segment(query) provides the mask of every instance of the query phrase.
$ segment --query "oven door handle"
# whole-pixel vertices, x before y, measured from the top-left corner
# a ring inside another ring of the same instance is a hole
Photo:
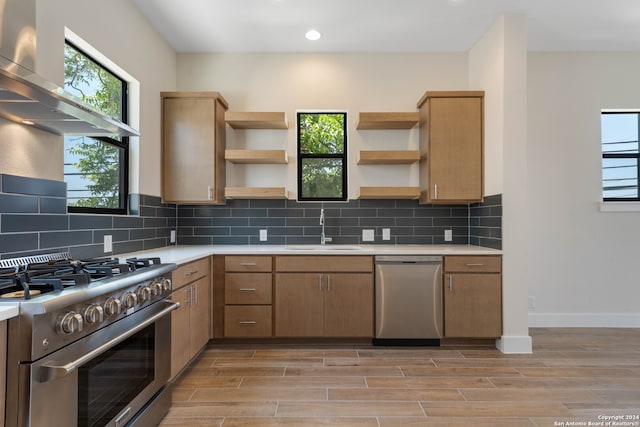
[[[40,369],[39,381],[43,383],[58,379],[68,375],[84,364],[142,330],[181,306],[178,302],[167,302],[168,306],[161,311],[143,322],[128,330],[124,333],[110,340],[79,358],[69,363],[63,365],[43,364]]]

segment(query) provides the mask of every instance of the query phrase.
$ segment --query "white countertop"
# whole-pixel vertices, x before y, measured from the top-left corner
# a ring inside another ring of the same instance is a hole
[[[233,255],[252,254],[275,255],[342,255],[346,256],[353,255],[502,255],[501,250],[469,245],[334,245],[328,244],[322,248],[318,245],[293,245],[289,246],[271,245],[178,245],[124,254],[115,254],[114,256],[122,258],[133,257],[160,257],[163,263],[172,263],[181,264],[210,255]]]
[[[17,316],[19,312],[19,307],[18,303],[3,302],[0,306],[0,322]]]

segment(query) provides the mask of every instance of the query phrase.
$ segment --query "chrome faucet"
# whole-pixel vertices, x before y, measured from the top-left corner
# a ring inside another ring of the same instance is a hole
[[[320,243],[323,247],[328,239],[325,236],[325,219],[324,210],[322,207],[320,214],[319,225],[323,226],[322,227],[320,239]]]

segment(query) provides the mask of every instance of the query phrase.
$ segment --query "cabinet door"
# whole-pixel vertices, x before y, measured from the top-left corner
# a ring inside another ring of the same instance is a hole
[[[169,97],[163,98],[162,151],[163,174],[162,191],[163,201],[172,202],[224,203],[225,168],[224,157],[224,141],[225,137],[224,118],[224,106],[214,97]]]
[[[373,274],[341,273],[331,273],[325,275],[324,322],[324,335],[332,337],[372,337],[374,325],[373,315],[374,311]]]
[[[190,360],[190,332],[189,334],[190,309],[189,286],[173,292],[171,299],[176,302],[180,302],[180,307],[171,313],[171,378],[175,377]]]
[[[322,274],[317,273],[282,273],[275,276],[275,336],[284,337],[313,337],[323,336],[324,332],[323,315],[323,301],[324,295]]]
[[[421,127],[421,150],[426,153],[426,164],[421,164],[421,169],[426,167],[426,171],[421,171],[421,184],[423,192],[421,202],[435,202],[440,203],[482,201],[483,192],[483,97],[435,97],[429,99],[423,108],[426,112],[425,119],[427,125]]]
[[[191,357],[198,353],[207,343],[209,339],[210,316],[209,318],[210,308],[209,300],[210,292],[209,277],[207,276],[190,285],[192,294],[191,295],[190,330],[190,341]]]
[[[501,274],[445,274],[443,287],[444,305],[444,328],[446,337],[465,337],[490,338],[499,337],[502,333],[502,309]]]

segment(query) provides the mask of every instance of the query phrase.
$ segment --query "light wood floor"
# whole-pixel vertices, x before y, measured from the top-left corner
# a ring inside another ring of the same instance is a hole
[[[160,426],[347,426],[366,427],[415,426],[488,426],[495,427],[593,425],[608,425],[603,417],[622,416],[615,425],[640,426],[640,329],[553,328],[531,330],[535,353],[527,355],[505,355],[494,349],[474,347],[407,348],[350,346],[209,346],[175,384],[172,407]]]

